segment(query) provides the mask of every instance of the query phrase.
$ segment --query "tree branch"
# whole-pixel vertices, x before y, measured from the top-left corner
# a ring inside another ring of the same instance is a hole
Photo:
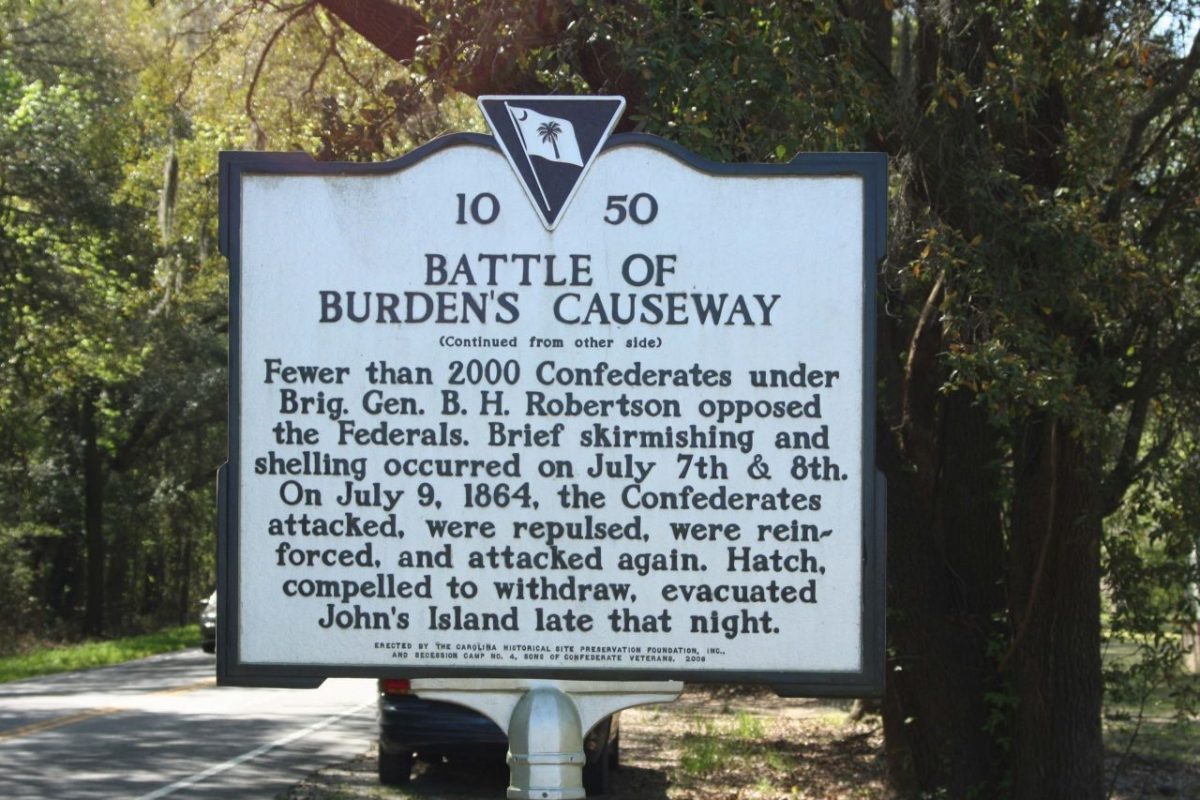
[[[1127,184],[1131,177],[1134,166],[1143,159],[1139,154],[1144,136],[1151,123],[1186,90],[1189,83],[1200,67],[1200,31],[1193,39],[1191,47],[1178,72],[1173,80],[1161,86],[1150,98],[1142,109],[1135,114],[1130,124],[1129,134],[1122,152],[1109,178],[1112,190],[1107,199],[1101,217],[1101,221],[1112,222],[1118,217],[1127,194]]]
[[[1154,360],[1143,369],[1135,384],[1133,400],[1120,452],[1116,462],[1104,481],[1101,504],[1103,516],[1107,516],[1118,507],[1126,490],[1135,477],[1139,466],[1145,467],[1144,462],[1139,465],[1138,458],[1142,438],[1148,418],[1150,403],[1161,372],[1159,361]]]
[[[341,20],[387,56],[400,63],[410,62],[422,37],[429,33],[429,27],[423,16],[415,9],[399,5],[389,0],[318,0],[320,5]]]
[[[938,277],[930,291],[910,339],[901,388],[901,415],[897,432],[900,449],[904,456],[917,467],[915,477],[923,493],[928,496],[934,492],[938,436],[933,430],[936,424],[938,404],[936,394],[929,384],[936,372],[935,363],[942,339],[936,317],[944,292],[946,274],[944,270]]]
[[[253,99],[259,78],[268,56],[278,39],[291,23],[314,8],[317,0],[309,0],[298,7],[274,30],[265,45],[257,61],[250,84],[247,90],[244,103],[245,109],[255,134],[256,147],[263,148],[266,142],[266,135],[258,121],[253,109]]]
[[[1053,419],[1049,424],[1048,445],[1048,467],[1047,508],[1045,518],[1045,529],[1024,609],[1021,617],[1014,619],[1016,630],[1006,651],[998,663],[997,672],[1003,674],[1008,664],[1018,651],[1031,623],[1044,580],[1045,570],[1051,545],[1055,538],[1058,495],[1058,466],[1059,444],[1058,421]]]

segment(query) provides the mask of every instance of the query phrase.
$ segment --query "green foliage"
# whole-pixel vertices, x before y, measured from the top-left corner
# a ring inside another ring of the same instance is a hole
[[[762,738],[765,734],[765,727],[762,719],[755,715],[745,712],[739,712],[736,717],[736,726],[733,734],[736,738],[746,740],[756,740]]]
[[[145,629],[192,616],[192,599],[212,589],[212,477],[223,450],[224,359],[224,269],[214,255],[215,199],[211,180],[187,172],[183,190],[170,192],[170,227],[159,226],[164,160],[179,120],[168,105],[145,90],[154,76],[137,71],[146,31],[122,22],[136,20],[137,4],[0,3],[4,42],[0,50],[0,255],[0,334],[9,357],[0,362],[0,471],[7,477],[0,491],[0,539],[6,552],[0,582],[40,613],[7,615],[0,624],[6,649],[20,643],[16,636],[63,636],[77,626],[85,609],[110,630]],[[89,562],[100,562],[99,581],[85,581]],[[201,157],[215,163],[215,146]],[[85,466],[94,451],[96,469]]]
[[[58,647],[39,647],[17,655],[0,658],[0,683],[65,672],[111,665],[145,657],[195,647],[200,643],[198,625],[186,625],[161,630],[150,634]]]
[[[791,767],[790,762],[783,754],[775,752],[758,753],[755,746],[766,737],[766,729],[762,717],[740,710],[732,719],[708,719],[696,720],[683,738],[683,748],[679,762],[682,770],[689,775],[700,776],[731,768],[733,763],[759,757],[767,759],[772,769],[785,771]]]
[[[757,754],[755,746],[768,736],[767,727],[763,717],[746,711],[732,712],[726,709],[720,717],[696,719],[683,739],[684,748],[680,758],[680,765],[684,772],[694,775],[703,775],[729,768],[731,761],[748,759],[761,756],[769,760],[772,769],[787,770],[790,765],[783,753]],[[828,724],[835,726],[844,722],[844,716],[838,716]]]
[[[641,129],[663,135],[718,161],[784,161],[797,151],[845,149],[860,142],[874,88],[853,65],[853,50],[861,40],[861,26],[839,11],[837,2],[805,4],[772,3],[747,5],[732,2],[722,3],[650,5],[643,17],[620,12],[600,20],[588,35],[611,40],[623,59],[647,79],[645,104],[632,112]]]
[[[1200,714],[1200,681],[1184,669],[1189,643],[1182,634],[1187,629],[1195,630],[1200,612],[1200,562],[1200,467],[1193,431],[1188,431],[1148,476],[1131,490],[1127,503],[1108,522],[1104,543],[1105,583],[1108,616],[1105,647],[1115,654],[1106,664],[1106,687],[1112,707],[1136,709],[1132,715],[1138,722],[1129,734],[1131,745],[1135,743],[1148,708],[1160,720],[1167,713],[1183,718]]]
[[[0,528],[0,564],[4,565],[0,582],[0,608],[6,609],[6,616],[12,620],[8,633],[10,644],[5,650],[18,646],[22,639],[33,633],[40,633],[46,621],[44,610],[38,602],[37,591],[38,577],[35,566],[25,557],[30,541],[52,539],[58,536],[58,531],[53,528],[29,524]]]
[[[0,369],[0,408],[8,408],[30,392],[55,392],[81,371],[114,377],[130,369],[128,347],[116,338],[95,335],[98,324],[124,312],[119,306],[132,278],[129,268],[139,246],[123,222],[124,210],[109,199],[122,177],[116,153],[104,146],[105,134],[121,136],[120,112],[110,95],[103,70],[46,75],[43,63],[54,56],[43,51],[48,47],[72,49],[85,66],[99,58],[64,19],[27,20],[28,46],[16,35],[0,63],[0,149],[4,154],[5,193],[0,210],[5,225],[0,247],[6,265],[2,326],[11,352],[21,357],[7,360]]]
[[[371,46],[314,3],[214,3],[195,0],[165,2],[157,13],[146,14],[145,24],[168,43],[173,58],[150,66],[143,74],[163,99],[170,98],[193,127],[224,131],[223,148],[302,150],[321,160],[381,160],[398,155],[439,134],[464,127],[469,99],[449,96],[438,82],[422,79],[394,61],[380,57]]]
[[[680,766],[684,772],[696,775],[709,774],[727,765],[728,760],[733,756],[728,742],[719,735],[711,722],[706,722],[696,730],[684,736],[683,749],[679,760]]]
[[[1109,748],[1121,758],[1116,773],[1132,755],[1152,759],[1171,759],[1194,764],[1200,749],[1200,727],[1195,724],[1194,712],[1200,692],[1200,676],[1180,674],[1178,661],[1179,633],[1156,633],[1142,637],[1110,637],[1105,647],[1106,699],[1104,715],[1106,738]]]

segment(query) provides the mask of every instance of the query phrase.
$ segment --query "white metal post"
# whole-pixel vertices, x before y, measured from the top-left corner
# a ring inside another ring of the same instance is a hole
[[[620,710],[641,705],[674,701],[683,689],[682,682],[565,681],[526,679],[420,679],[412,681],[412,691],[423,698],[455,703],[474,709],[494,720],[509,736],[510,784],[507,791],[507,800],[580,800],[586,797],[581,779],[585,758],[583,746],[584,734],[603,718]]]

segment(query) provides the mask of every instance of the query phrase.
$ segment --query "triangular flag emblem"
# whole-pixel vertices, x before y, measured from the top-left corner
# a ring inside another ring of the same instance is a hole
[[[591,166],[624,110],[626,100],[619,96],[535,96],[483,96],[478,99],[479,106],[495,138],[547,230],[553,230],[561,219]]]

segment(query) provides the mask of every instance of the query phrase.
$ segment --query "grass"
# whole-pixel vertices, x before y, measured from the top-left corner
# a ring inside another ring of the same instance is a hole
[[[38,647],[21,654],[0,658],[0,683],[58,673],[111,665],[162,653],[198,646],[200,642],[198,625],[187,625],[138,636],[57,647]]]
[[[701,799],[735,797],[747,800],[781,800],[785,798],[877,798],[882,796],[881,737],[877,724],[854,723],[846,714],[832,710],[789,718],[772,714],[768,706],[757,708],[759,714],[737,709],[727,702],[716,715],[693,715],[678,736],[679,751],[678,766],[670,781],[683,797]]]
[[[1145,687],[1142,696],[1115,700],[1110,698],[1105,702],[1104,713],[1105,740],[1110,750],[1130,753],[1143,758],[1176,760],[1200,765],[1200,720],[1179,712],[1165,683]],[[1195,685],[1193,691],[1200,691],[1200,676],[1178,679],[1182,682],[1190,681]]]
[[[737,714],[735,725],[734,736],[738,739],[754,741],[765,737],[765,727],[761,717],[742,711]]]
[[[1107,752],[1110,785],[1124,785],[1144,788],[1147,775],[1152,783],[1164,780],[1153,773],[1168,767],[1194,775],[1200,771],[1200,717],[1180,709],[1195,710],[1196,698],[1200,697],[1200,675],[1174,674],[1169,676],[1158,669],[1137,669],[1137,648],[1134,642],[1113,639],[1108,642],[1104,655],[1105,667],[1111,671],[1127,670],[1129,679],[1122,691],[1110,691],[1105,698],[1103,713],[1104,738]],[[1191,699],[1179,703],[1175,693]]]
[[[757,745],[767,736],[763,718],[740,710],[731,721],[704,720],[693,724],[693,730],[684,735],[680,766],[685,773],[700,776],[730,768],[736,763],[758,754],[760,749]],[[781,768],[787,760],[776,753],[768,752],[768,756],[775,756],[774,760]]]
[[[692,775],[706,775],[726,766],[731,756],[737,755],[733,743],[721,735],[712,721],[705,721],[684,736],[680,764],[682,771]]]

